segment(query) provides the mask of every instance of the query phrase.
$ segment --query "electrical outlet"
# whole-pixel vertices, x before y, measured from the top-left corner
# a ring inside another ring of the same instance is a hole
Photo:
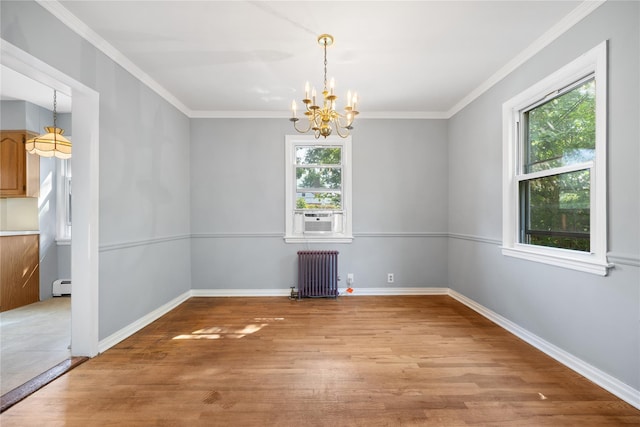
[[[387,283],[394,283],[394,274],[392,273],[388,273],[387,278]]]
[[[347,276],[347,284],[352,285],[354,282],[354,274],[352,273],[348,273]]]

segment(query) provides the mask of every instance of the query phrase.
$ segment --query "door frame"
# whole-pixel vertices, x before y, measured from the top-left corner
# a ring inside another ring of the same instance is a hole
[[[99,126],[99,93],[8,42],[0,37],[0,63],[32,79],[40,82],[72,97],[72,133],[74,142],[73,149],[73,192],[72,209],[74,213],[71,243],[71,277],[73,289],[71,304],[71,356],[85,356],[92,357],[98,354],[99,334],[98,322],[99,318]]]

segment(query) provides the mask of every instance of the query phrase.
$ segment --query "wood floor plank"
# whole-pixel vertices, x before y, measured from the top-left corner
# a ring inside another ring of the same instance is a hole
[[[605,426],[640,425],[640,412],[447,296],[353,297],[292,301],[285,298],[192,298],[134,335],[63,376],[0,415],[2,427],[32,425],[102,426],[107,425],[146,426],[152,425],[223,426],[486,426]]]

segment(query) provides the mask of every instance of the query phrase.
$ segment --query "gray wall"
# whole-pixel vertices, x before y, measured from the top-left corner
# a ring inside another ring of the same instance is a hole
[[[27,101],[11,100],[0,101],[0,128],[3,130],[19,130],[28,129],[26,124],[27,108]]]
[[[285,150],[285,135],[294,133],[288,121],[271,119],[193,119],[191,123],[191,173],[192,279],[193,289],[285,289],[296,284],[296,251],[307,248],[330,248],[340,251],[339,272],[343,279],[340,287],[346,287],[346,273],[355,273],[354,288],[386,287],[447,286],[446,254],[447,250],[447,148],[446,120],[360,120],[353,134],[353,224],[355,239],[352,244],[284,244]],[[395,273],[395,284],[386,284],[387,272]]]
[[[639,197],[640,192],[639,159],[639,51],[639,2],[608,2],[538,54],[454,117],[449,122],[449,139],[450,151],[448,172],[450,189],[449,214],[449,231],[453,234],[449,249],[449,286],[546,340],[635,388],[640,389],[640,296]],[[608,225],[609,259],[617,265],[606,278],[503,256],[500,249],[502,220],[502,130],[501,109],[504,102],[606,39],[609,39]],[[457,235],[473,236],[466,239],[454,237]]]
[[[0,102],[0,107],[1,111],[0,118],[0,127],[4,130],[29,130],[40,134],[44,132],[44,126],[53,126],[53,111],[22,100],[6,100]],[[71,114],[57,112],[57,126],[65,130],[65,136],[70,136],[71,128]]]
[[[34,2],[3,1],[0,5],[2,38],[100,93],[99,234],[100,249],[99,260],[100,279],[99,300],[99,339],[105,338],[190,289],[189,200],[189,119],[155,93]]]
[[[56,240],[56,158],[40,158],[40,195],[38,199],[39,203],[40,250],[40,265],[39,269],[40,277],[40,300],[44,300],[52,297],[52,282],[59,278],[58,273],[58,256]]]

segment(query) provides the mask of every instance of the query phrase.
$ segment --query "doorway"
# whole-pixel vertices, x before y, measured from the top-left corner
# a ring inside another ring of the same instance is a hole
[[[98,184],[99,154],[99,93],[4,40],[0,40],[0,63],[30,78],[71,96],[73,100],[71,113],[73,117],[72,130],[74,141],[73,151],[74,165],[74,182],[72,208],[74,219],[71,243],[71,279],[73,283],[73,298],[71,302],[71,355],[92,357],[98,354],[98,293],[99,231],[98,226],[99,188]]]

